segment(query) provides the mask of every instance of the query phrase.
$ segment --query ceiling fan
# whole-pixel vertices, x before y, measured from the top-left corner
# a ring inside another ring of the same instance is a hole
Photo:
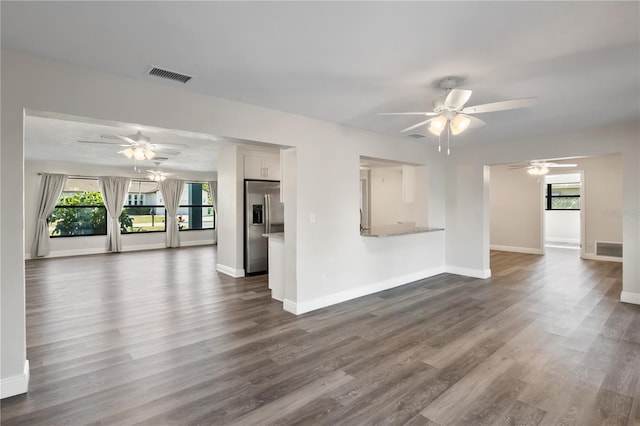
[[[158,182],[164,181],[167,177],[171,175],[171,173],[161,172],[163,171],[159,170],[160,161],[154,161],[155,166],[156,164],[156,169],[154,170],[147,170],[148,174],[147,177],[148,179],[153,181]]]
[[[419,115],[431,117],[408,127],[399,132],[407,132],[429,123],[428,131],[439,137],[446,128],[450,134],[457,135],[469,128],[478,128],[487,123],[469,114],[476,114],[516,109],[528,107],[535,105],[538,99],[534,97],[496,102],[465,107],[466,102],[470,99],[473,91],[465,89],[457,89],[457,80],[453,77],[447,77],[439,84],[447,93],[433,101],[433,111],[423,112],[402,112],[378,113],[378,115]]]
[[[558,163],[542,161],[532,161],[526,164],[522,164],[510,165],[509,170],[526,169],[528,174],[536,176],[548,174],[550,168],[566,168],[577,167],[577,164],[562,163]]]
[[[124,155],[128,158],[138,160],[150,160],[156,156],[156,153],[162,153],[168,155],[179,155],[180,152],[168,146],[185,145],[179,144],[163,145],[152,143],[150,138],[139,131],[136,134],[127,136],[117,135],[100,135],[105,139],[115,139],[115,142],[105,141],[97,141],[79,140],[78,143],[99,144],[119,145],[127,148],[118,152]]]

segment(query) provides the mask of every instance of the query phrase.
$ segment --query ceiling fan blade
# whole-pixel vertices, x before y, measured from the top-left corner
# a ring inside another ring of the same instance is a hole
[[[98,141],[95,141],[81,140],[76,141],[80,143],[93,144],[97,144],[114,145],[118,145],[121,143],[119,142]]]
[[[426,124],[434,119],[435,118],[431,118],[426,120],[425,120],[406,128],[400,131],[400,133],[409,131]]]
[[[493,112],[516,109],[530,107],[536,105],[539,99],[534,97],[532,98],[527,98],[490,103],[467,107],[462,110],[463,113],[482,113]]]
[[[153,148],[152,151],[153,151],[169,155],[179,155],[180,153],[180,151],[172,149],[166,148]]]
[[[444,104],[445,109],[450,110],[456,111],[462,108],[471,96],[472,92],[471,90],[461,89],[452,89],[445,99]]]
[[[438,115],[438,113],[434,112],[393,112],[389,113],[377,113],[377,115],[420,115],[429,116]]]
[[[522,169],[532,167],[529,165],[511,165],[507,168],[510,170]]]
[[[548,168],[553,168],[570,167],[577,167],[577,164],[568,164],[550,163],[545,163],[547,164],[543,164]]]
[[[131,145],[138,145],[138,142],[135,141],[127,136],[115,135],[116,137],[117,138],[130,144]]]
[[[477,118],[476,117],[464,114],[458,114],[469,119],[470,121],[469,128],[478,128],[484,126],[486,123],[484,121]]]

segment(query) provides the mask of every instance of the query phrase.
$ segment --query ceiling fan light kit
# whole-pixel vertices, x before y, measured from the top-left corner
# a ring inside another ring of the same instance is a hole
[[[544,165],[535,165],[527,169],[527,173],[531,175],[536,176],[546,175],[549,171],[548,167]]]
[[[437,117],[425,120],[400,131],[403,133],[429,123],[428,131],[439,138],[446,126],[449,135],[457,136],[467,129],[481,127],[487,123],[467,114],[475,114],[508,110],[529,107],[537,104],[537,98],[526,98],[489,103],[468,107],[463,107],[472,95],[472,90],[462,89],[456,89],[457,83],[455,77],[448,77],[441,81],[440,87],[446,91],[446,95],[437,98],[432,102],[433,112],[414,112],[382,113],[378,115],[414,115],[435,116]],[[439,151],[441,150],[439,142]]]
[[[147,176],[149,180],[157,182],[165,181],[166,177],[162,172],[150,171],[150,174]]]
[[[120,152],[128,158],[130,159],[132,158],[136,160],[141,161],[146,159],[149,160],[155,157],[155,153],[151,149],[140,147],[130,147]]]
[[[520,164],[510,165],[509,170],[525,169],[529,175],[536,176],[541,176],[545,175],[549,172],[551,168],[570,168],[577,167],[577,164],[561,163],[557,163],[546,161],[536,160],[526,164]]]

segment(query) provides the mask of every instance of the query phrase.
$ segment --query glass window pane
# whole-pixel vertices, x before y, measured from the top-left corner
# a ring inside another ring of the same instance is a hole
[[[49,236],[72,236],[95,235],[106,235],[106,208],[102,207],[85,207],[70,206],[66,207],[57,207],[49,218]]]
[[[123,213],[120,218],[121,222],[121,229],[122,233],[135,233],[142,232],[165,231],[165,208],[161,206],[125,206]]]
[[[580,209],[580,197],[552,197],[551,204],[551,209]]]

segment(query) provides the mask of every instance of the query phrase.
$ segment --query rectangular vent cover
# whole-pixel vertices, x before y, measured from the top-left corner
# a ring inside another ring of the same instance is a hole
[[[181,82],[182,83],[186,83],[193,78],[190,76],[183,74],[155,67],[150,67],[148,74],[159,77]]]
[[[414,133],[416,134],[411,134],[407,136],[418,139],[419,138],[424,138],[425,136],[425,135]]]
[[[613,243],[596,241],[596,255],[603,256],[622,258],[622,243]]]

